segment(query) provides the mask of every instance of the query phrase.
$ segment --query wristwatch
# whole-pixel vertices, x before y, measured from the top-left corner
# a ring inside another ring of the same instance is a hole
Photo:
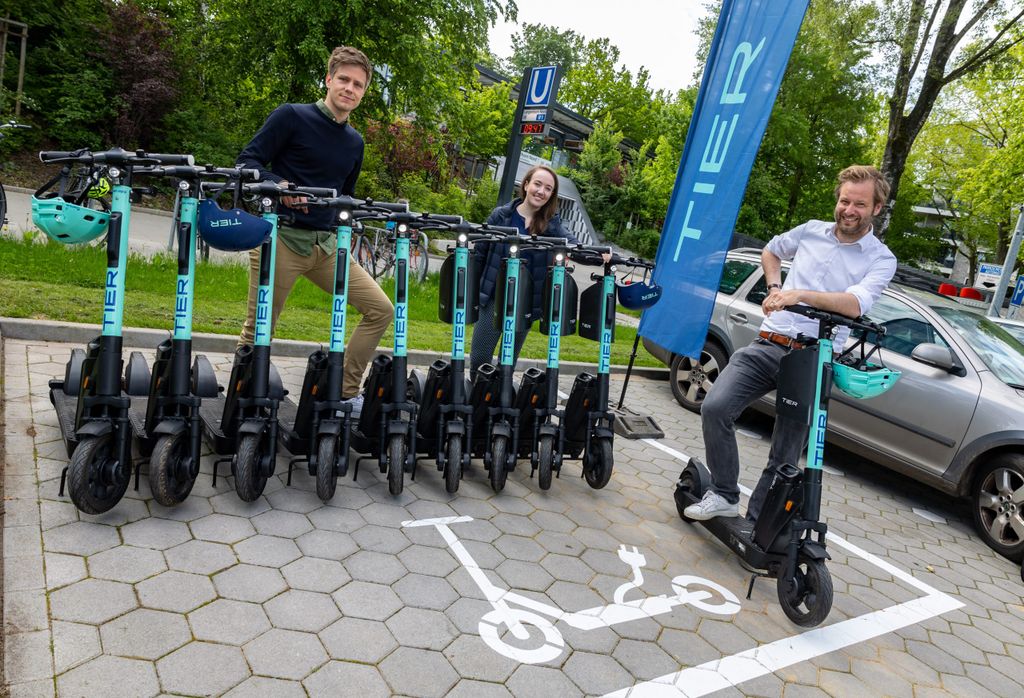
[[[767,289],[777,288],[781,290],[783,288],[782,287],[780,283],[771,283],[767,285]]]

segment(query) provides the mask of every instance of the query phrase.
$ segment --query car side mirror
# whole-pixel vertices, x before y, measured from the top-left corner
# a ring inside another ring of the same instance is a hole
[[[966,370],[949,348],[932,343],[923,343],[916,346],[910,355],[912,359],[926,365],[941,369],[953,375],[962,376],[966,375]]]

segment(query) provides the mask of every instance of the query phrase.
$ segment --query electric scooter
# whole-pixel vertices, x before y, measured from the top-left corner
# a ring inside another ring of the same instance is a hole
[[[284,445],[296,458],[289,462],[289,485],[292,463],[306,460],[310,474],[316,478],[316,491],[322,501],[329,501],[335,493],[337,477],[347,474],[352,405],[342,400],[350,248],[353,228],[360,225],[358,218],[378,217],[383,213],[407,210],[407,205],[365,201],[346,196],[307,201],[307,205],[327,207],[337,211],[337,232],[334,294],[332,300],[331,328],[328,352],[319,349],[310,355],[297,406],[287,399],[281,403],[278,418]]]
[[[456,234],[456,240],[440,270],[438,310],[441,321],[452,325],[452,339],[450,361],[437,360],[430,367],[426,379],[418,422],[420,451],[435,457],[439,471],[444,475],[446,491],[451,494],[458,490],[464,468],[469,466],[473,440],[473,409],[468,400],[470,392],[465,373],[465,340],[467,327],[475,322],[479,315],[479,279],[470,250],[471,243],[483,240],[496,241],[509,236],[518,237],[517,228],[481,225],[464,222],[446,227]]]
[[[423,387],[415,374],[410,374],[407,363],[409,262],[410,243],[420,230],[430,227],[433,222],[444,226],[461,223],[462,217],[419,213],[405,211],[390,213],[387,221],[395,223],[392,235],[395,246],[394,345],[393,356],[378,355],[371,364],[370,373],[364,385],[364,402],[358,425],[352,432],[352,448],[362,454],[376,453],[380,472],[386,474],[391,495],[400,495],[404,488],[404,475],[409,472],[415,480],[417,444],[417,419]]]
[[[163,506],[173,506],[183,501],[191,491],[199,471],[202,434],[199,409],[202,398],[215,398],[219,393],[213,370],[205,356],[197,357],[197,369],[192,369],[192,330],[197,230],[197,210],[202,180],[225,179],[241,182],[259,179],[259,171],[207,166],[169,166],[150,170],[145,174],[177,178],[179,195],[175,231],[177,242],[177,274],[172,337],[161,342],[157,349],[148,388],[133,384],[140,377],[151,373],[142,352],[131,352],[125,372],[125,383],[128,394],[146,396],[133,398],[129,412],[129,418],[141,454],[149,460],[149,480],[154,499]]]
[[[886,328],[868,321],[797,305],[785,309],[819,321],[818,337],[797,336],[804,348],[791,351],[782,358],[776,400],[777,418],[789,418],[809,425],[806,469],[802,471],[794,464],[781,464],[770,483],[760,516],[754,523],[743,517],[718,517],[698,522],[739,556],[744,566],[753,571],[747,594],[749,600],[757,577],[776,578],[778,599],[786,616],[799,626],[814,627],[824,621],[832,606],[833,586],[825,561],[830,558],[826,548],[827,525],[820,517],[823,452],[828,419],[827,410],[832,383],[855,397],[872,397],[890,388],[899,379],[899,373],[868,362]],[[680,476],[673,495],[681,519],[691,522],[684,514],[685,507],[700,501],[712,480],[706,465],[692,457]],[[853,345],[835,360],[833,356],[833,333],[842,326],[860,334]],[[874,348],[865,354],[864,349],[869,337],[874,337]]]
[[[262,494],[268,479],[275,471],[278,434],[278,408],[285,394],[279,376],[271,363],[271,319],[273,303],[274,275],[278,223],[277,204],[282,197],[333,197],[337,193],[332,189],[311,187],[285,186],[269,181],[241,185],[242,194],[258,196],[261,216],[270,226],[260,247],[254,345],[243,345],[236,350],[229,383],[224,397],[203,400],[200,410],[204,433],[215,454],[229,457],[217,459],[214,464],[213,481],[216,485],[218,463],[230,461],[237,494],[243,501],[253,502]],[[234,221],[243,213],[236,209]]]
[[[55,408],[70,461],[62,472],[60,495],[67,484],[70,497],[78,509],[88,514],[98,514],[109,510],[120,500],[127,488],[132,474],[131,434],[128,417],[130,396],[122,391],[122,331],[129,225],[131,203],[149,190],[132,186],[135,170],[160,165],[192,165],[192,155],[149,154],[142,151],[129,152],[119,149],[95,153],[83,150],[73,152],[45,151],[38,156],[43,163],[65,163],[62,177],[70,173],[70,165],[86,165],[92,182],[105,176],[113,185],[113,199],[109,215],[64,200],[62,196],[42,198],[42,189],[33,198],[33,219],[47,234],[61,242],[82,242],[106,232],[107,260],[104,288],[104,305],[101,335],[88,344],[86,351],[75,349],[67,363],[64,380],[50,380],[50,399]],[[86,233],[80,238],[71,220],[84,227]],[[134,384],[142,385],[146,378],[140,377]]]
[[[601,274],[591,274],[591,279],[596,282],[582,293],[580,299],[579,336],[600,343],[597,376],[585,371],[577,375],[565,407],[565,449],[571,458],[578,458],[582,452],[582,474],[588,485],[595,489],[602,489],[609,482],[614,465],[613,446],[614,441],[613,416],[608,406],[611,346],[614,340],[616,304],[615,266],[653,268],[652,263],[636,258],[626,258],[613,254],[607,262],[592,249],[580,247],[570,253],[571,259],[583,264],[604,266]]]

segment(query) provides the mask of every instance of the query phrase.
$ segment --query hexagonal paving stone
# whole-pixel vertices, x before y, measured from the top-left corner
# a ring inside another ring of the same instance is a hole
[[[504,685],[468,679],[462,679],[447,694],[447,698],[512,698],[512,694]]]
[[[188,625],[181,615],[145,609],[139,609],[108,622],[100,627],[100,631],[103,648],[106,654],[143,659],[154,660],[183,645],[191,639]]]
[[[47,589],[52,590],[79,581],[87,576],[85,558],[75,555],[69,555],[46,552],[44,556],[46,581]]]
[[[353,578],[362,581],[384,584],[393,584],[408,572],[395,555],[366,551],[360,551],[349,557],[344,562],[346,569]]]
[[[319,633],[319,637],[332,658],[375,664],[396,648],[398,644],[384,622],[345,617],[340,619]]]
[[[372,620],[386,620],[403,606],[398,596],[388,586],[359,581],[352,581],[331,595],[344,615]]]
[[[280,569],[291,588],[304,590],[330,593],[336,590],[348,582],[350,578],[343,565],[337,561],[311,557],[303,557]]]
[[[230,567],[237,563],[237,558],[229,545],[199,540],[191,540],[165,551],[166,559],[171,569],[198,574],[209,575]]]
[[[88,567],[90,575],[97,578],[130,583],[136,583],[166,570],[167,566],[163,556],[159,551],[129,546],[119,546],[91,556],[88,560]]]
[[[444,654],[459,674],[464,678],[496,682],[504,682],[519,665],[517,661],[499,654],[490,649],[480,637],[466,634],[460,636],[444,650]]]
[[[397,557],[409,571],[414,573],[441,577],[445,577],[458,568],[459,564],[447,549],[439,549],[417,545],[400,552]]]
[[[191,539],[191,534],[187,525],[181,522],[165,519],[147,518],[132,523],[122,527],[121,533],[125,543],[131,545],[159,550],[165,550]]]
[[[339,696],[339,687],[344,687],[344,694],[356,696],[383,696],[391,694],[376,667],[332,660],[302,682],[310,696]]]
[[[267,499],[273,509],[306,514],[325,507],[314,492],[293,487],[287,487],[267,495]]]
[[[342,509],[335,507],[324,507],[308,513],[308,518],[317,529],[346,533],[350,533],[367,524],[358,512],[348,509]]]
[[[341,616],[330,595],[293,589],[281,594],[264,604],[264,609],[275,627],[301,631],[318,632]]]
[[[214,576],[213,581],[219,594],[225,598],[260,603],[267,601],[287,589],[287,585],[279,570],[270,568],[251,565],[239,564]]]
[[[565,674],[587,695],[598,695],[621,689],[632,685],[635,681],[634,677],[627,671],[612,657],[605,655],[576,651],[572,655],[562,668]]]
[[[194,695],[216,695],[224,692],[247,678],[251,674],[239,648],[223,645],[194,641],[156,662],[156,666],[164,691]]]
[[[444,578],[415,574],[407,574],[394,584],[393,588],[406,605],[425,609],[444,610],[458,599],[459,595]]]
[[[507,560],[496,567],[496,571],[511,589],[523,589],[543,592],[555,581],[542,566],[536,563],[531,563],[514,560]]]
[[[314,557],[339,561],[343,561],[357,551],[358,547],[348,534],[332,531],[314,530],[303,535],[296,539],[296,543],[304,555]]]
[[[384,553],[396,554],[409,547],[410,542],[400,529],[374,525],[367,525],[352,533],[353,538],[360,549]]]
[[[174,571],[168,571],[142,582],[136,586],[141,602],[146,607],[183,613],[190,611],[214,599],[217,595],[208,577]]]
[[[233,544],[241,541],[256,534],[255,529],[247,518],[222,514],[212,514],[190,523],[191,532],[198,539],[229,544]]]
[[[443,696],[455,684],[459,677],[441,652],[405,647],[400,647],[380,663],[378,667],[384,677],[395,693],[420,696]]]
[[[95,626],[59,621],[52,621],[52,635],[54,670],[55,675],[59,675],[71,668],[100,655],[102,651],[98,630]]]
[[[95,624],[103,623],[137,607],[137,601],[130,585],[116,582],[92,579],[86,579],[52,593],[50,597],[50,610],[52,618],[64,620]]]
[[[212,507],[208,499],[203,496],[195,496],[195,489],[193,495],[180,504],[170,507],[162,506],[153,499],[149,503],[151,514],[155,517],[187,522],[199,519],[212,513]],[[201,483],[197,482],[196,487]]]
[[[260,534],[288,538],[295,538],[313,529],[312,525],[305,515],[288,511],[270,510],[254,517],[250,520]]]
[[[46,551],[69,553],[77,555],[89,556],[119,545],[121,541],[114,527],[82,521],[77,521],[50,530],[43,533],[43,543]]]
[[[400,610],[385,622],[387,626],[401,646],[438,650],[443,649],[458,635],[458,630],[442,612],[407,607]]]
[[[306,633],[275,628],[242,647],[246,657],[254,673],[271,677],[301,680],[329,659],[316,635]]]
[[[504,534],[493,543],[496,549],[508,558],[528,562],[538,562],[548,553],[543,547],[533,540],[529,538],[507,534]]]
[[[260,497],[254,502],[242,502],[234,491],[227,491],[210,498],[210,502],[215,512],[245,518],[246,520],[263,512],[267,511],[271,508],[265,497]],[[268,488],[271,482],[268,481]]]
[[[506,686],[516,695],[559,698],[583,695],[562,671],[548,667],[532,665],[521,665],[506,682]]]
[[[234,548],[239,560],[244,563],[272,567],[281,567],[300,557],[302,553],[292,540],[259,534],[247,539],[235,545]]]
[[[119,698],[126,697],[152,698],[161,690],[152,662],[103,655],[90,661],[58,677],[57,689],[60,696],[102,696],[113,695],[112,682],[116,680],[116,694]]]
[[[258,604],[225,599],[219,599],[189,614],[188,619],[196,639],[235,645],[242,645],[270,629],[271,625],[262,607]]]
[[[300,682],[264,677],[252,676],[225,694],[223,698],[306,698],[307,694]]]

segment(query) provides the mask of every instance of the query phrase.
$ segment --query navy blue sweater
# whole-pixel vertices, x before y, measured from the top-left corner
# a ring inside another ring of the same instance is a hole
[[[297,185],[335,188],[340,195],[354,195],[354,188],[363,162],[364,142],[360,134],[347,123],[337,123],[322,112],[316,104],[286,104],[277,107],[237,158],[240,166],[260,169],[265,179],[276,181],[286,180]],[[314,229],[333,230],[334,211],[328,209],[311,207],[307,213],[288,207],[287,212],[295,218],[295,227]]]

